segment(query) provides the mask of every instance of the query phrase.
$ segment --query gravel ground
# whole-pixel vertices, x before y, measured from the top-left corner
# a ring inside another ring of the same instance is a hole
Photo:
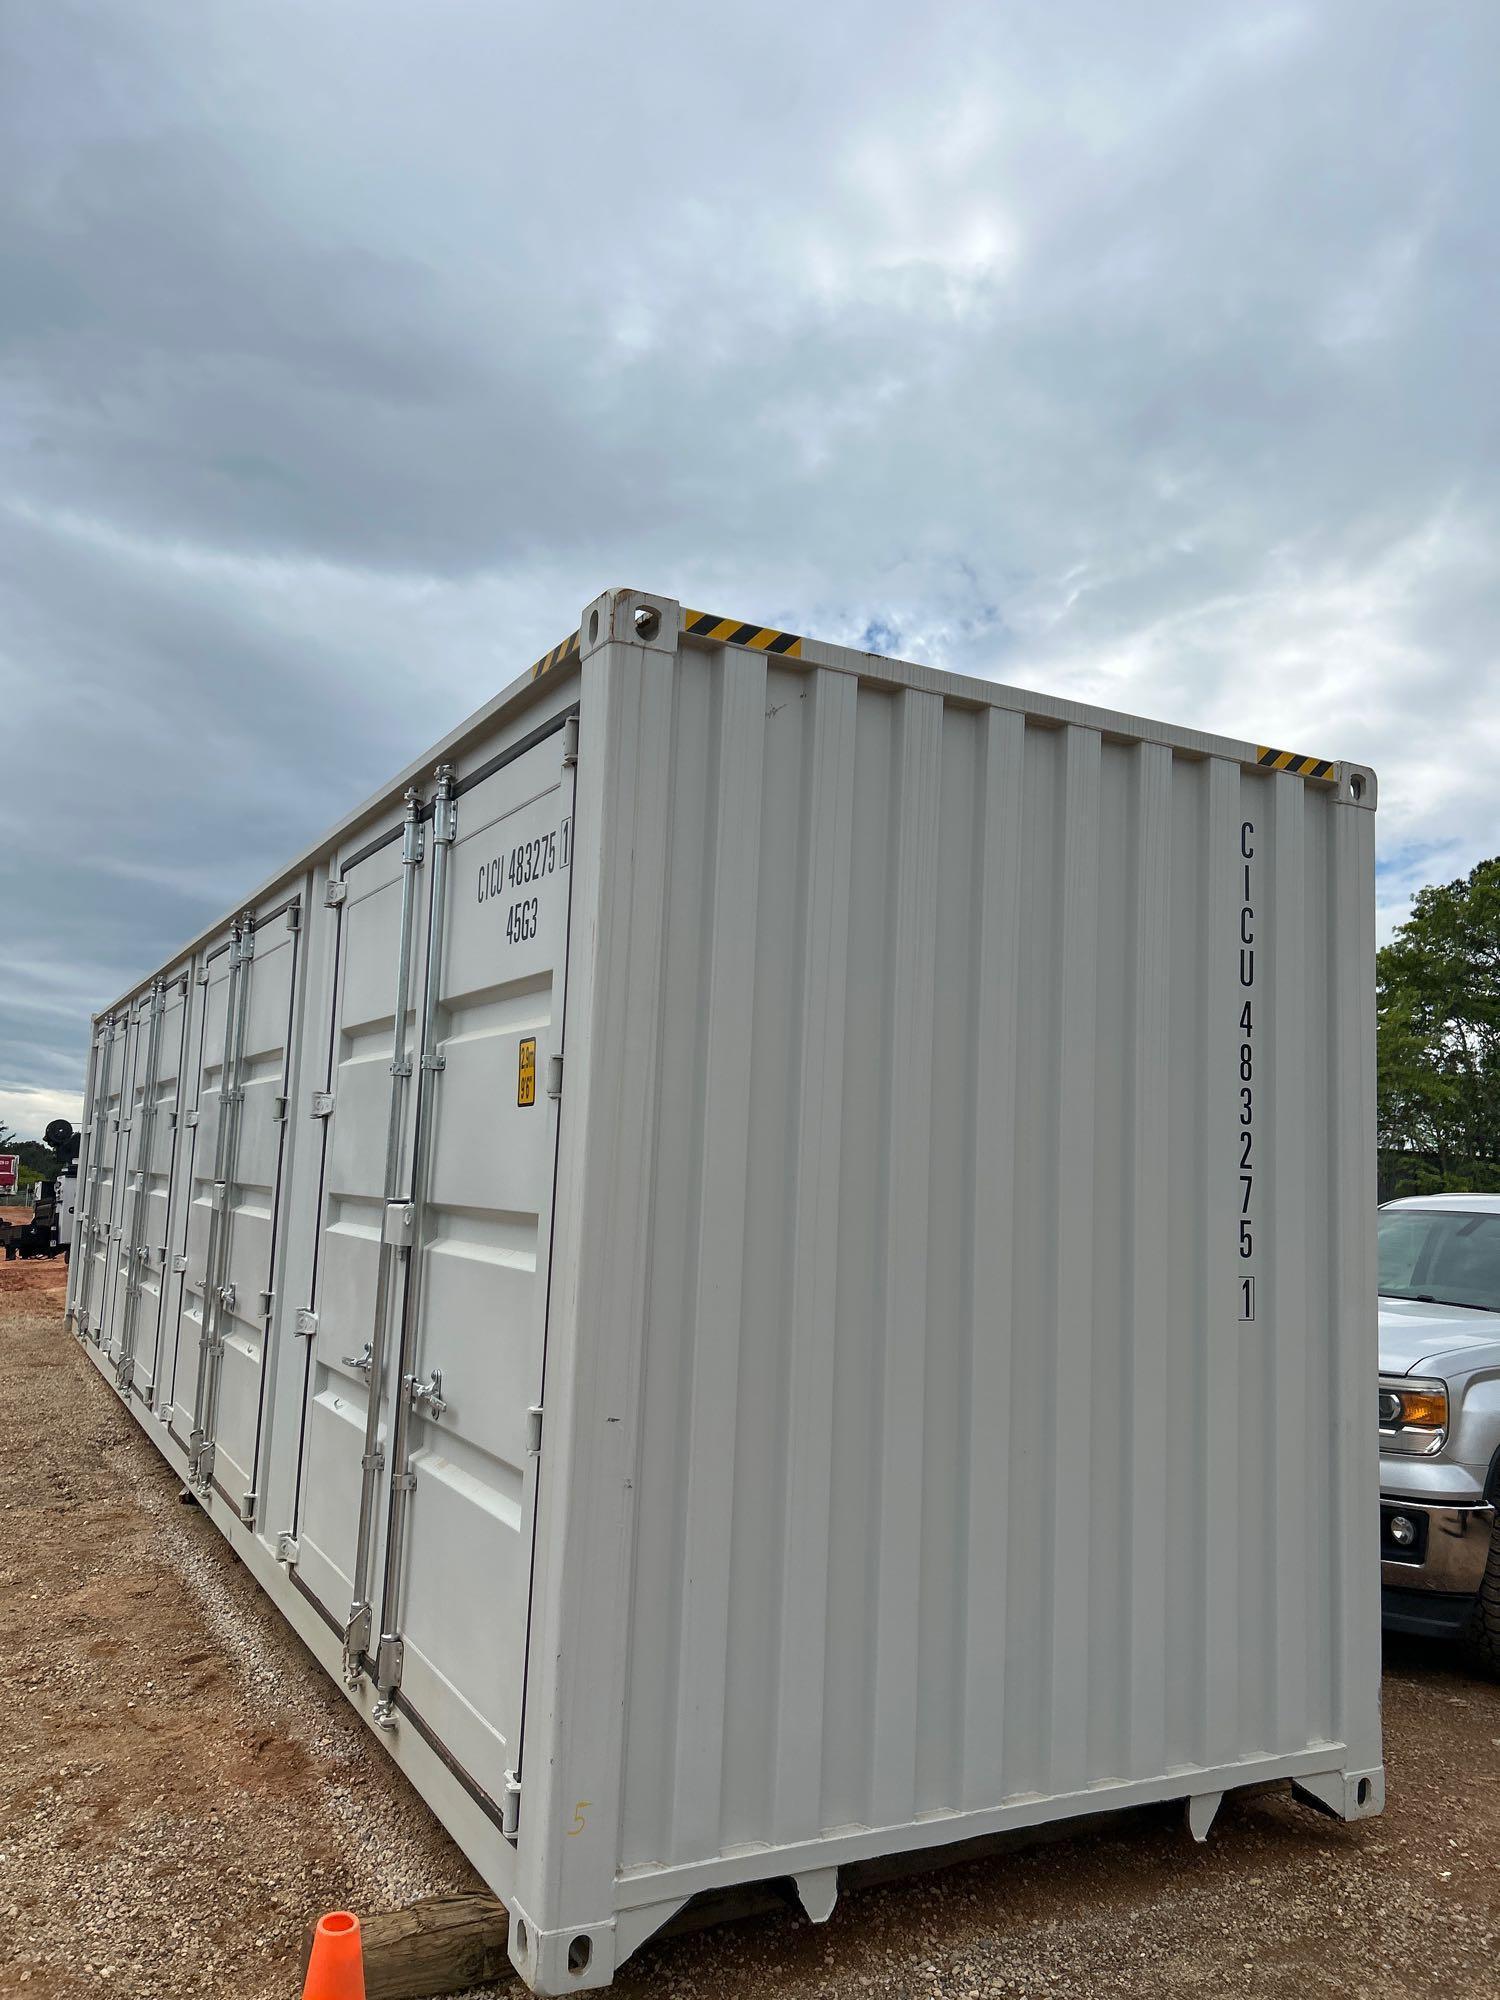
[[[0,1993],[151,2000],[293,2000],[301,1932],[308,1914],[342,1904],[367,1912],[476,1883],[472,1871],[200,1513],[177,1503],[177,1482],[61,1327],[62,1266],[0,1263],[0,1509],[7,1517],[0,1561],[0,1681],[12,1698],[0,1759]],[[1130,1814],[1101,1831],[848,1895],[821,1931],[794,1915],[757,1918],[645,1949],[620,1975],[620,2000],[749,2000],[749,1996],[1073,1996],[1077,1995],[1416,1996],[1487,2000],[1500,1996],[1500,1687],[1471,1679],[1445,1651],[1404,1643],[1386,1655],[1386,1816],[1347,1828],[1294,1805],[1279,1791],[1228,1802],[1203,1849],[1162,1812]]]

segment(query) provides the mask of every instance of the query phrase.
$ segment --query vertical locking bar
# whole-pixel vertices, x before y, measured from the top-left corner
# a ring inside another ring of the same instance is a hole
[[[410,1468],[411,1400],[406,1390],[412,1378],[420,1317],[422,1217],[430,1166],[430,1093],[441,1061],[436,1052],[449,857],[456,836],[457,808],[452,796],[452,767],[444,763],[437,767],[432,826],[432,874],[420,1026],[420,1059],[417,1076],[409,1199],[415,1215],[407,1244],[401,1251],[405,1278],[390,1436],[390,1484],[381,1602],[381,1629],[376,1661],[377,1721],[388,1720],[402,1665],[400,1626],[404,1545],[409,1499],[414,1482]]]
[[[381,1402],[384,1385],[393,1247],[383,1237],[379,1247],[358,1519],[349,1616],[344,1633],[343,1671],[351,1686],[361,1677],[372,1640],[372,1609],[369,1596],[373,1532],[379,1478],[384,1462],[379,1436]],[[403,873],[388,1120],[382,1202],[388,1206],[397,1196],[401,1177],[402,1128],[406,1085],[412,1073],[407,1051],[407,1019],[416,896],[416,874],[422,860],[420,792],[414,786],[406,791],[402,857]]]
[[[127,1252],[127,1278],[119,1356],[116,1363],[116,1384],[122,1391],[128,1386],[133,1373],[141,1284],[141,1250],[144,1237],[151,1150],[156,1112],[156,1092],[162,1021],[165,1003],[164,981],[154,980],[150,995],[148,1040],[143,1083],[143,1093],[136,1140],[136,1174],[138,1179]]]

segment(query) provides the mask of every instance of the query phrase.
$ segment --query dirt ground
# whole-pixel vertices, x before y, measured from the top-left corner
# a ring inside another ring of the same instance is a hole
[[[476,1883],[471,1870],[198,1511],[178,1505],[176,1480],[62,1328],[62,1264],[0,1264],[0,1681],[11,1708],[0,1748],[0,1994],[293,2000],[301,1930],[309,1913],[344,1904],[366,1912]],[[1026,1996],[1159,1995],[1500,1997],[1500,1687],[1470,1678],[1444,1650],[1402,1643],[1386,1655],[1387,1810],[1383,1819],[1344,1828],[1271,1793],[1227,1803],[1206,1848],[1192,1847],[1175,1816],[1136,1813],[1094,1833],[847,1895],[821,1931],[794,1915],[757,1918],[643,1950],[615,1984],[623,2000],[685,1996]]]

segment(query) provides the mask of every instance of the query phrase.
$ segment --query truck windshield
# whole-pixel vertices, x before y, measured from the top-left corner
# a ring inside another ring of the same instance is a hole
[[[1450,1211],[1395,1211],[1383,1212],[1379,1219],[1379,1290],[1381,1295],[1500,1312],[1500,1214],[1479,1214]]]

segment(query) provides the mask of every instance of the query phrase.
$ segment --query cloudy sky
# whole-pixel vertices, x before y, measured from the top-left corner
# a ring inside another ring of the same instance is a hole
[[[1499,8],[1490,0],[1213,5],[1213,0],[1026,0],[522,6],[509,0],[0,1],[0,919],[0,1116],[28,1132],[77,1103],[89,1015],[563,634],[598,589],[627,581],[727,612],[1030,686],[1378,766],[1383,926],[1417,887],[1500,850]]]

